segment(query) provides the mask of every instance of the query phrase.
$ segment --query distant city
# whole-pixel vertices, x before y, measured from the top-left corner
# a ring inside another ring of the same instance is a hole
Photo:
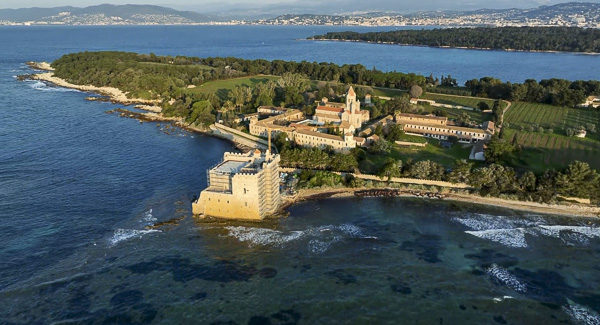
[[[0,25],[205,25],[209,24],[220,25],[309,25],[372,26],[447,26],[451,27],[470,26],[558,26],[600,28],[600,3],[571,2],[549,6],[545,6],[529,9],[483,9],[472,11],[434,11],[406,14],[377,12],[339,15],[309,14],[288,14],[266,19],[249,19],[239,18],[231,19],[224,15],[210,15],[188,11],[180,11],[164,7],[144,5],[103,5],[83,8],[69,7],[17,9],[0,9]]]

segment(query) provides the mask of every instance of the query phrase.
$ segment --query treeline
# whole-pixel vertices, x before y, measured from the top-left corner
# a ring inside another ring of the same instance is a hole
[[[159,95],[189,85],[199,85],[206,81],[261,74],[282,76],[286,73],[304,74],[308,79],[392,88],[407,89],[416,84],[422,86],[426,84],[425,77],[414,73],[386,72],[375,69],[368,69],[360,64],[340,66],[332,63],[298,62],[277,60],[269,61],[261,59],[251,60],[230,57],[224,58],[209,58],[160,56],[122,52],[85,52],[68,54],[54,61],[52,65],[56,70],[56,76],[77,84],[91,84],[97,86],[112,86],[135,94],[146,90]]]
[[[189,85],[199,85],[206,81],[231,78],[244,75],[243,73],[224,69],[212,69],[198,64],[200,60],[195,58],[148,55],[124,52],[85,52],[69,54],[63,56],[52,63],[56,76],[75,84],[114,87],[129,93],[133,97],[151,98],[168,97],[177,89],[183,88]]]
[[[394,31],[361,33],[348,31],[344,32],[330,32],[324,35],[318,35],[308,39],[346,40],[411,45],[421,45],[439,47],[458,47],[505,50],[540,51],[600,52],[600,30],[591,28],[587,29],[574,27],[479,27],[477,28],[455,28],[424,30],[400,30]]]
[[[576,81],[572,81],[561,79],[545,79],[538,82],[532,79],[528,79],[523,83],[517,83],[503,82],[498,79],[490,77],[479,78],[466,81],[465,85],[470,91],[472,96],[484,97],[488,98],[543,103],[560,106],[565,106],[572,107],[583,103],[588,95],[600,95],[600,81],[593,80],[585,81],[580,80]]]
[[[216,68],[229,67],[232,69],[246,73],[250,75],[263,74],[282,76],[285,73],[293,73],[302,74],[313,80],[319,80],[371,86],[403,89],[407,89],[414,85],[424,86],[426,81],[424,76],[411,73],[403,73],[394,71],[390,72],[385,72],[375,69],[368,69],[360,64],[349,65],[347,64],[341,66],[331,63],[320,62],[322,63],[304,61],[300,62],[276,60],[270,61],[262,59],[252,60],[248,60],[237,58],[228,57],[226,58],[209,58],[201,59],[201,63]]]

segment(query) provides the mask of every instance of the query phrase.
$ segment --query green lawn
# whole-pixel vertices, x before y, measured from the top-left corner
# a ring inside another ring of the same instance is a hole
[[[373,92],[374,90],[373,96],[394,97],[398,97],[403,95],[403,94],[407,93],[407,90],[394,89],[384,88],[373,87]]]
[[[489,113],[483,113],[477,110],[476,111],[472,111],[454,108],[450,108],[438,107],[428,105],[424,105],[420,107],[422,107],[425,112],[432,112],[435,110],[443,110],[448,114],[448,118],[452,119],[456,119],[464,113],[466,113],[470,116],[471,120],[480,123],[487,121],[492,119],[492,115]]]
[[[372,174],[376,173],[379,168],[384,164],[388,157],[398,160],[402,160],[404,164],[408,159],[412,159],[414,162],[424,160],[429,160],[434,161],[443,165],[449,167],[458,159],[468,159],[471,149],[471,145],[455,144],[450,148],[446,150],[439,145],[439,141],[432,139],[428,139],[429,144],[425,147],[401,147],[395,145],[389,155],[376,155],[368,154],[367,158],[361,162],[360,167],[361,171]]]
[[[269,81],[276,81],[281,78],[277,76],[263,75],[257,75],[259,76],[254,76],[231,79],[223,80],[219,80],[207,82],[195,88],[187,89],[185,91],[196,93],[206,93],[204,94],[214,93],[219,96],[219,98],[223,100],[227,100],[229,91],[237,86],[246,86],[253,87],[259,83],[265,83]]]
[[[436,101],[436,103],[453,105],[470,107],[473,108],[477,108],[478,103],[483,101],[487,103],[492,108],[495,100],[490,99],[474,97],[458,97],[450,95],[441,94],[433,93],[426,93],[419,98],[424,99],[432,100]],[[506,104],[503,102],[501,102],[503,108]]]

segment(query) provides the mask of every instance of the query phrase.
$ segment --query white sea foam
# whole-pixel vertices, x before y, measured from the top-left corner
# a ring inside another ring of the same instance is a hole
[[[142,215],[142,221],[147,223],[152,224],[157,221],[157,218],[153,216],[152,212],[154,211],[151,209],[147,211]]]
[[[150,233],[157,232],[161,232],[158,230],[147,230],[125,229],[116,229],[113,235],[109,240],[109,242],[110,246],[114,246],[120,242],[125,241],[132,238],[137,237],[141,238],[144,235]]]
[[[487,273],[499,283],[503,284],[512,289],[519,292],[526,292],[526,286],[521,282],[512,274],[507,270],[495,264],[491,264],[493,265],[487,269]]]
[[[301,238],[305,236],[307,232],[299,231],[293,231],[286,233],[277,230],[261,228],[255,228],[239,226],[231,226],[226,228],[229,232],[229,236],[235,237],[240,241],[249,243],[252,245],[271,245],[278,246]]]
[[[74,89],[67,88],[61,87],[50,86],[45,83],[41,81],[34,81],[28,83],[30,87],[36,90],[45,91],[66,92],[72,92],[70,91],[78,92],[78,90]]]
[[[600,229],[595,227],[583,226],[575,226],[549,225],[545,224],[546,220],[539,216],[530,216],[525,219],[517,219],[509,217],[480,214],[470,214],[470,215],[452,218],[451,220],[462,224],[472,229],[465,233],[484,239],[490,240],[504,245],[509,247],[522,248],[528,247],[526,239],[526,235],[535,236],[542,236],[558,238],[566,245],[584,245],[588,244],[590,239],[595,238],[600,238]]]
[[[600,325],[600,316],[596,313],[585,308],[584,307],[570,302],[569,305],[563,307],[563,310],[579,323],[587,325]]]
[[[307,246],[307,250],[312,253],[319,254],[325,252],[330,249],[333,244],[343,241],[346,238],[374,238],[363,236],[362,230],[357,226],[350,224],[343,224],[338,226],[330,225],[302,230],[284,231],[271,229],[236,226],[225,227],[228,231],[228,236],[233,237],[242,242],[247,242],[251,246],[256,245],[282,247],[292,243],[305,241]]]
[[[510,247],[520,248],[524,248],[528,246],[526,242],[525,235],[528,231],[523,228],[517,228],[513,229],[498,229],[475,231],[465,231],[467,233],[480,238],[490,240],[504,245]]]

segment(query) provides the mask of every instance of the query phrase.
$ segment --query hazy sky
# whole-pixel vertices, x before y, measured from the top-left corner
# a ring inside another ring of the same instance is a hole
[[[192,10],[200,12],[207,12],[231,9],[250,8],[255,8],[264,6],[287,5],[297,4],[302,7],[319,7],[326,3],[328,7],[338,7],[340,12],[347,12],[355,10],[387,10],[402,11],[464,9],[497,8],[528,8],[570,1],[552,0],[421,0],[417,1],[411,0],[373,0],[369,1],[359,0],[330,0],[326,1],[318,0],[216,0],[97,0],[0,0],[0,8],[52,7],[69,5],[77,7],[82,7],[104,3],[119,4],[150,4],[164,6],[182,10]],[[600,3],[600,0],[589,0],[586,2]]]

